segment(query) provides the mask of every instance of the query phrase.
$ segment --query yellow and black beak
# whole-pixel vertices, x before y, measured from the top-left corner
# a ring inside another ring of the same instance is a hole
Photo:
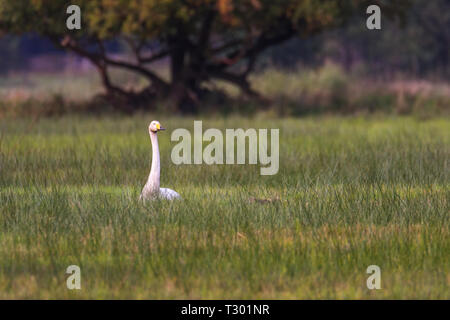
[[[159,123],[157,124],[156,125],[157,131],[165,130],[165,128],[161,127]]]

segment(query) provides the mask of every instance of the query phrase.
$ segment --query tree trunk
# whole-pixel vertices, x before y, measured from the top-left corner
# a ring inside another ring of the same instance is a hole
[[[177,47],[179,48],[173,51],[170,57],[170,72],[171,76],[170,91],[168,95],[169,100],[173,108],[185,113],[196,113],[198,100],[197,94],[199,90],[198,86],[198,82],[193,76],[194,73],[190,71],[189,67],[186,62],[187,55],[185,49]]]

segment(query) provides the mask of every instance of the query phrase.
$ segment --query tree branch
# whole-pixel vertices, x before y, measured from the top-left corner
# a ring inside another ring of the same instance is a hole
[[[232,73],[216,70],[210,72],[210,76],[217,79],[232,83],[240,88],[244,94],[248,95],[248,96],[256,98],[262,101],[266,102],[269,100],[261,96],[256,90],[252,89],[250,84],[244,75],[237,75]]]
[[[244,43],[244,47],[237,49],[229,54],[224,58],[216,61],[216,65],[222,69],[224,69],[235,64],[243,59],[250,58],[248,59],[255,60],[258,55],[263,51],[269,47],[278,44],[287,40],[295,34],[295,30],[289,26],[286,31],[282,33],[275,36],[267,37],[265,32],[260,36],[253,46],[248,46],[246,49]]]
[[[225,43],[218,47],[212,49],[212,53],[215,54],[217,54],[223,51],[225,51],[234,47],[238,45],[242,45],[243,41],[242,39],[238,39],[234,40],[230,40],[230,42]]]
[[[170,50],[163,50],[160,52],[144,58],[142,57],[139,58],[139,62],[143,64],[147,64],[163,58],[170,54]]]
[[[69,36],[65,36],[60,44],[63,48],[70,49],[78,54],[87,58],[98,67],[106,68],[105,64],[129,70],[134,71],[150,79],[152,83],[162,90],[167,90],[168,84],[158,76],[152,72],[145,68],[141,66],[132,64],[124,61],[119,61],[108,58],[106,54],[105,49],[102,42],[98,41],[100,49],[100,54],[90,52],[86,50],[79,46],[75,40]]]

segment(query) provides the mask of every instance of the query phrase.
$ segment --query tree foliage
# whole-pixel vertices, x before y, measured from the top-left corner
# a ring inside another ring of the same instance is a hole
[[[205,84],[217,79],[229,82],[237,86],[248,96],[259,97],[248,82],[248,76],[253,70],[258,57],[265,50],[297,35],[305,37],[328,29],[341,23],[356,10],[367,7],[367,2],[359,0],[175,0],[90,0],[68,1],[40,0],[0,0],[0,32],[12,33],[36,32],[49,38],[56,44],[90,60],[98,69],[105,87],[111,96],[138,99],[156,96],[170,99],[185,111],[192,111],[193,106],[209,92]],[[108,71],[112,67],[122,68],[139,74],[148,79],[150,84],[143,92],[133,93],[111,82]],[[119,38],[126,42],[133,55],[133,60],[118,60],[110,56],[105,48],[105,41]],[[66,27],[66,8],[71,4],[79,5],[82,12],[82,30],[69,31]],[[170,66],[170,80],[165,80],[148,66],[162,59],[168,59]],[[398,8],[390,2],[378,1],[380,5],[385,7],[384,12],[399,12]]]

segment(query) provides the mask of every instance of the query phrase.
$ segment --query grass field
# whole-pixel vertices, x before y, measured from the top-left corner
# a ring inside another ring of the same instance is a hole
[[[171,130],[182,127],[192,130],[194,118],[160,117],[143,113],[132,117],[99,117],[76,116],[37,120],[30,119],[0,120],[0,298],[125,298],[152,299],[173,298],[334,299],[427,298],[450,299],[450,241],[449,218],[450,174],[450,120],[443,118],[420,120],[410,117],[381,116],[363,117],[320,116],[298,119],[291,118],[281,119],[231,117],[220,120],[203,120],[203,128],[280,128],[280,170],[276,176],[259,176],[259,165],[192,165],[176,166],[169,161],[173,144],[170,140]],[[176,202],[155,201],[145,206],[138,202],[139,193],[146,180],[150,166],[151,150],[147,130],[148,122],[157,118],[169,130],[159,135],[162,161],[162,186],[176,189],[185,200]],[[65,269],[72,264],[81,266],[81,290],[67,290]],[[374,264],[381,267],[381,290],[368,290],[366,268]],[[274,201],[251,201],[255,198]]]

